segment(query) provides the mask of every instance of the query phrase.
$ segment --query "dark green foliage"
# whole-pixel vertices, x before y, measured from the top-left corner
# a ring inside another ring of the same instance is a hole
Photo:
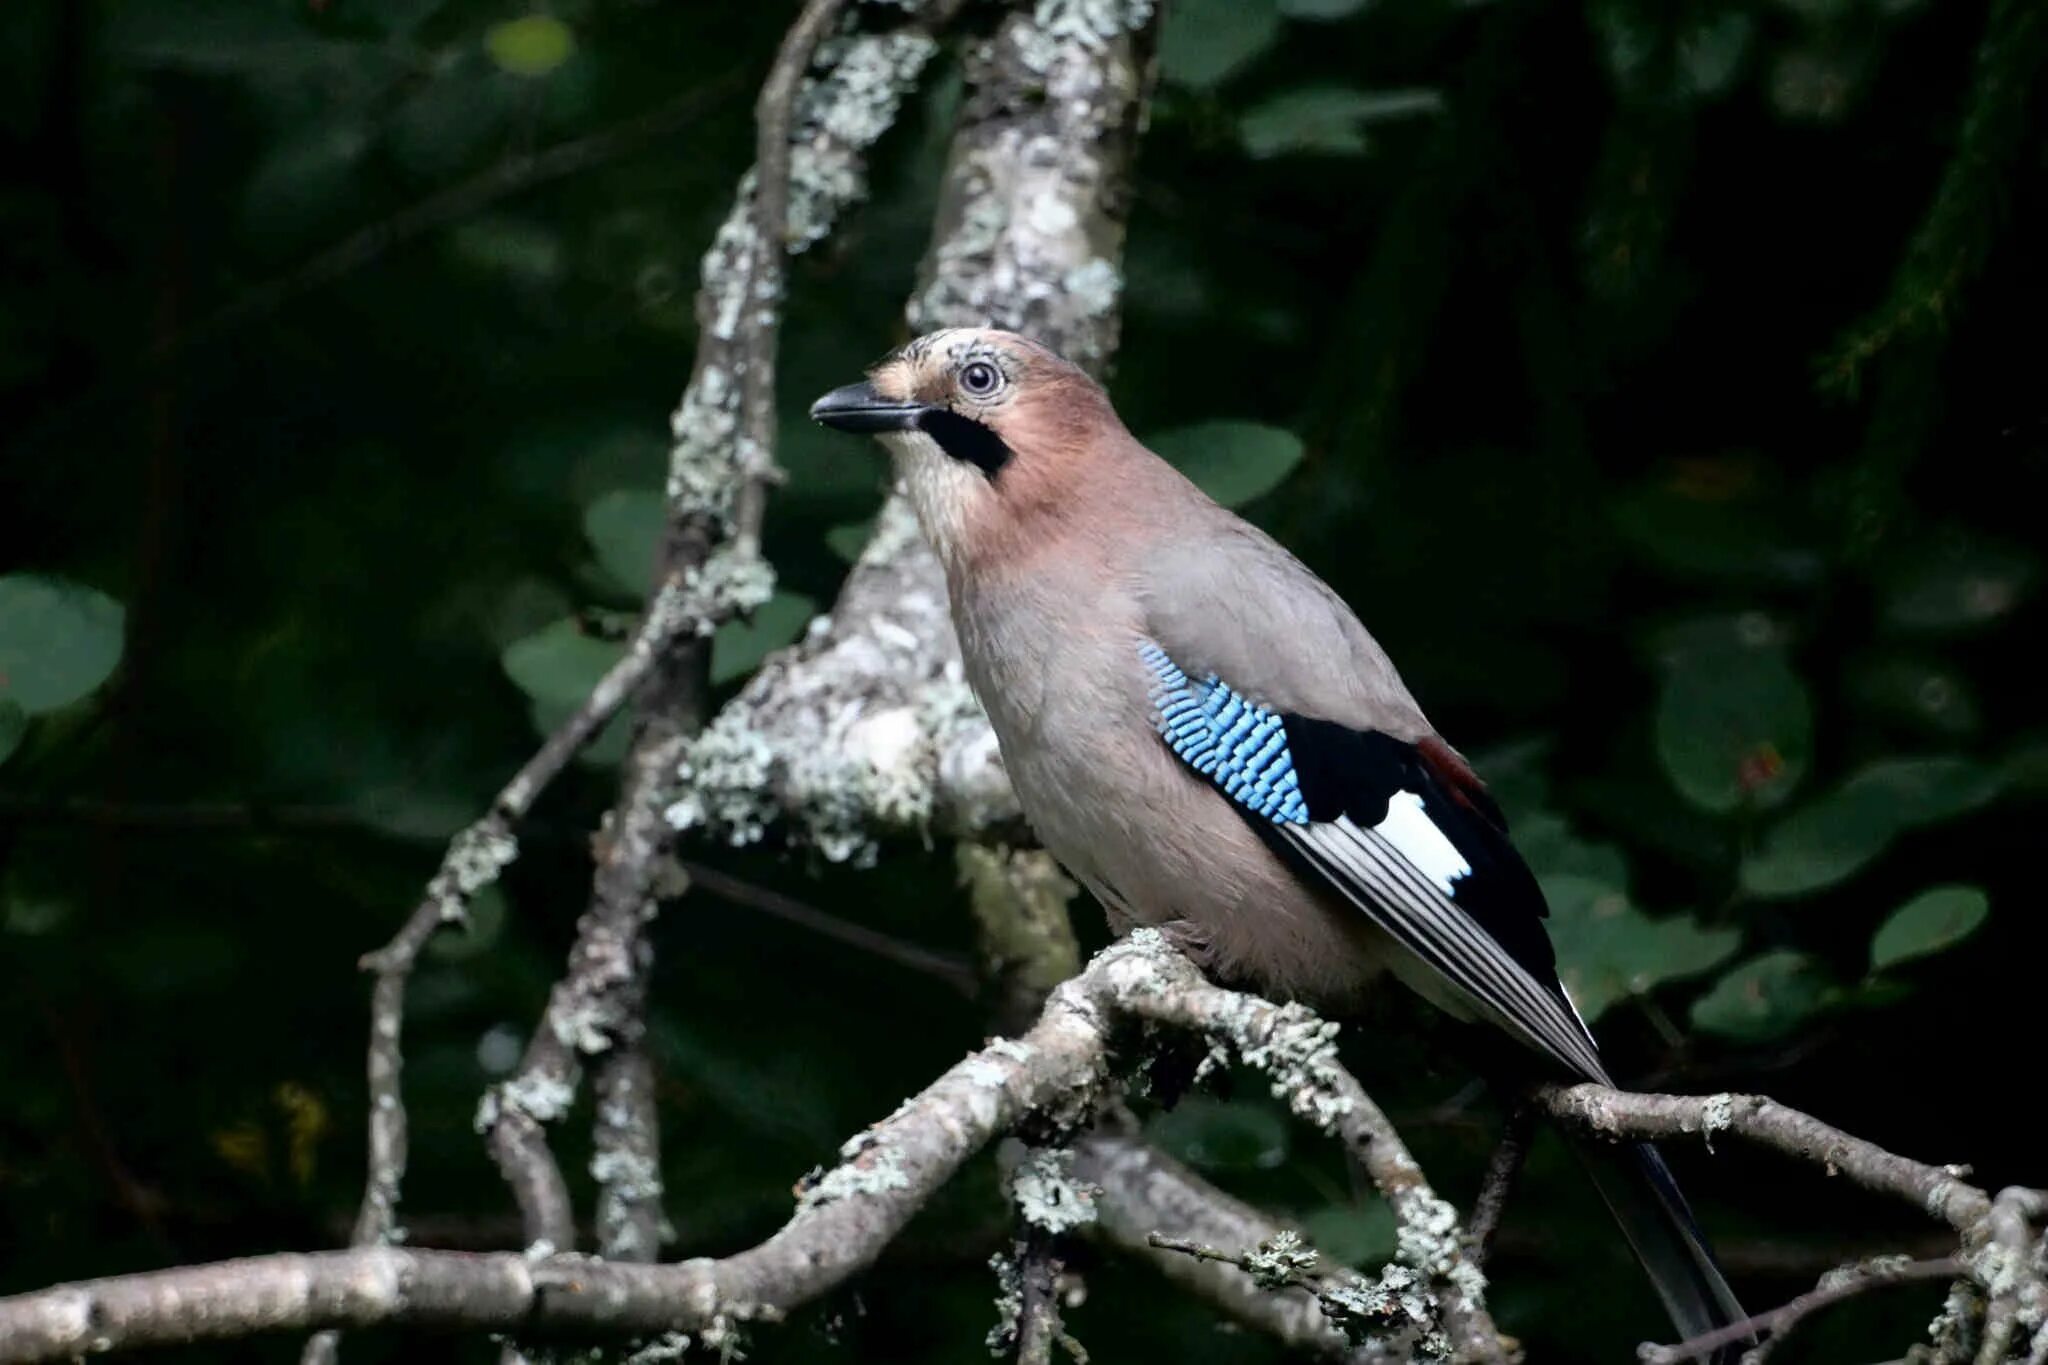
[[[1177,0],[1136,186],[1116,402],[1133,429],[1286,542],[1361,609],[1442,729],[1490,778],[1547,893],[1563,971],[1625,1080],[1766,1090],[1905,1151],[2039,1184],[2038,1152],[1988,1103],[2039,1016],[2038,828],[2048,772],[2038,671],[2040,510],[2048,496],[2040,5],[1877,1]],[[0,1293],[66,1277],[343,1239],[360,1185],[365,984],[353,966],[412,906],[441,849],[619,654],[652,571],[669,412],[689,368],[696,264],[752,152],[751,98],[793,6],[576,0],[11,0],[0,8],[0,407],[0,1247]],[[946,986],[698,892],[660,922],[652,1024],[677,1255],[736,1250],[786,1216],[791,1182],[981,1039],[985,1014]],[[940,71],[882,150],[873,202],[792,268],[769,549],[783,590],[713,644],[722,693],[831,600],[877,503],[879,462],[804,421],[804,405],[899,340],[960,82]],[[627,734],[619,723],[540,805],[505,884],[427,955],[408,1022],[406,1085],[416,1124],[404,1222],[421,1243],[510,1246],[509,1203],[469,1127],[479,1089],[511,1062],[561,963]],[[756,1361],[962,1360],[992,1320],[986,1256],[1007,1237],[992,1171],[977,1165],[862,1283],[751,1343]],[[1588,1187],[1541,1141],[1493,1262],[1500,1315],[1540,1359],[1617,1358],[1663,1325]],[[1171,1150],[1359,1264],[1388,1255],[1389,1227],[1333,1155],[1238,1076],[1234,1100],[1203,1093],[1149,1123]],[[1807,1287],[1826,1260],[1910,1234],[1903,1216],[1738,1155],[1677,1152],[1683,1178],[1756,1304]],[[1350,1059],[1461,1202],[1498,1127],[1447,1043],[1390,998],[1350,1040]],[[969,954],[972,926],[947,851],[900,844],[868,874],[757,850],[686,853],[904,939]],[[1084,1258],[1091,1296],[1068,1320],[1099,1361],[1272,1361],[1278,1354],[1125,1264]],[[1928,1314],[1845,1313],[1807,1359],[1890,1358]],[[445,1342],[353,1342],[351,1358],[449,1358]],[[587,1210],[587,1103],[559,1145]],[[288,1357],[278,1342],[207,1359]]]

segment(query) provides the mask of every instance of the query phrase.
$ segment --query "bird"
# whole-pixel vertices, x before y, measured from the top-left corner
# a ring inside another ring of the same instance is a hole
[[[1541,887],[1510,841],[1502,811],[1468,761],[1435,731],[1386,653],[1340,596],[1273,538],[1218,504],[1130,434],[1097,381],[1046,346],[1008,330],[960,327],[916,337],[811,406],[815,422],[879,439],[944,571],[967,681],[987,714],[1024,813],[1041,842],[1103,906],[1113,931],[1155,926],[1214,975],[1339,1014],[1355,1010],[1386,973],[1459,1022],[1511,1039],[1539,1079],[1612,1083],[1595,1040],[1559,978]],[[1650,1143],[1605,1144],[1582,1137],[1575,1143],[1676,1328],[1689,1339],[1746,1317],[1663,1159]]]

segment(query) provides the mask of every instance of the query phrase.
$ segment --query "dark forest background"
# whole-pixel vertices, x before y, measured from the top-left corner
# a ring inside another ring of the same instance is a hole
[[[1629,1084],[1760,1090],[1914,1157],[1975,1163],[1979,1184],[2042,1183],[2040,822],[2048,780],[2036,588],[2048,460],[2048,102],[2040,97],[2048,19],[2034,0],[1467,0],[1176,0],[1136,180],[1116,402],[1134,430],[1192,465],[1340,589],[1391,650],[1436,722],[1497,785],[1548,892],[1566,974]],[[8,0],[0,9],[0,1269],[0,1294],[72,1277],[345,1240],[362,1173],[364,979],[354,966],[410,909],[442,848],[605,665],[645,586],[672,406],[689,366],[696,264],[752,155],[752,99],[794,5],[670,0]],[[653,1019],[675,1256],[736,1249],[780,1224],[795,1180],[982,1038],[987,1009],[951,985],[700,890],[658,924]],[[769,550],[789,596],[719,639],[717,678],[728,689],[833,593],[883,486],[879,460],[806,424],[803,407],[900,339],[959,81],[948,63],[882,146],[872,203],[793,269]],[[585,901],[589,831],[611,795],[615,742],[552,791],[471,931],[436,943],[414,986],[406,1079],[416,1127],[405,1223],[422,1244],[514,1245],[509,1201],[470,1126],[479,1091],[515,1061]],[[749,1343],[755,1361],[954,1361],[979,1355],[1007,1216],[984,1159],[854,1288]],[[1544,1143],[1508,1214],[1494,1305],[1540,1360],[1618,1358],[1665,1326],[1594,1195],[1559,1147]],[[1775,1303],[1845,1256],[1927,1247],[1913,1216],[1747,1152],[1675,1156],[1744,1296]],[[1329,1251],[1378,1265],[1391,1227],[1332,1151],[1245,1083],[1150,1119],[1160,1141],[1230,1188],[1304,1221]],[[801,856],[693,845],[683,856],[969,962],[973,927],[944,844],[895,843],[866,871]],[[1450,1195],[1468,1200],[1500,1117],[1441,1050],[1377,1026],[1347,1052]],[[1087,1261],[1088,1299],[1067,1321],[1100,1361],[1268,1362],[1280,1353],[1124,1263]],[[1935,1311],[1934,1289],[1860,1300],[1779,1358],[1889,1359]],[[486,1342],[352,1338],[350,1359],[487,1359]],[[559,1142],[586,1195],[587,1138],[572,1120]],[[287,1359],[296,1342],[204,1352],[208,1359]]]

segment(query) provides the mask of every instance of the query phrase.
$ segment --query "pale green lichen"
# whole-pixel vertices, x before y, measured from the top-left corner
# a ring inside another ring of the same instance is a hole
[[[591,1176],[606,1188],[606,1197],[621,1200],[637,1200],[660,1197],[664,1189],[657,1164],[641,1153],[618,1148],[595,1152],[589,1166]]]
[[[462,830],[452,839],[438,871],[428,884],[427,895],[437,906],[440,919],[448,924],[465,922],[468,901],[481,889],[496,881],[501,873],[518,855],[518,842],[497,817],[491,815]]]
[[[774,751],[768,740],[739,717],[729,712],[685,745],[677,767],[678,796],[665,812],[665,819],[676,830],[707,829],[720,831],[734,847],[759,842],[775,813],[768,789],[774,766]]]
[[[620,1021],[616,1009],[594,999],[586,999],[575,1005],[548,1011],[548,1025],[556,1040],[580,1054],[595,1055],[608,1050]]]
[[[823,239],[842,212],[866,194],[862,155],[894,121],[903,98],[937,47],[933,37],[917,29],[838,37],[820,45],[814,75],[804,80],[793,106],[786,248],[795,253]],[[742,448],[739,414],[742,386],[729,361],[705,360],[673,415],[668,495],[674,515],[705,517],[722,527],[729,526],[736,487],[742,476],[764,472],[772,462],[768,451]],[[751,171],[742,177],[732,206],[702,258],[699,274],[710,305],[702,342],[732,350],[750,310],[768,310],[780,305],[780,288],[753,267],[763,249],[754,221],[755,177]]]
[[[641,1344],[623,1359],[622,1365],[661,1365],[685,1359],[693,1343],[689,1335],[679,1332],[668,1332]]]
[[[1002,1252],[991,1256],[988,1263],[996,1278],[998,1291],[994,1301],[996,1321],[985,1338],[991,1356],[1004,1356],[1016,1344],[1023,1306],[1023,1280],[1021,1268],[1015,1260]]]
[[[1483,1272],[1465,1256],[1457,1211],[1451,1204],[1432,1194],[1409,1194],[1402,1202],[1397,1230],[1397,1256],[1401,1262],[1430,1277],[1445,1280],[1468,1302],[1479,1303],[1487,1286]]]
[[[1017,25],[1012,34],[1019,59],[1026,68],[1041,75],[1050,74],[1062,57],[1076,48],[1091,52],[1099,51],[1110,41],[1141,28],[1152,18],[1154,0],[1038,0],[1029,25]]]
[[[1959,1280],[1951,1286],[1942,1308],[1929,1325],[1928,1332],[1935,1359],[1942,1361],[1969,1360],[1976,1354],[1978,1330],[1977,1325],[1982,1307],[1981,1297],[1974,1286]]]
[[[1117,267],[1108,259],[1097,257],[1069,272],[1062,283],[1068,301],[1085,317],[1106,317],[1115,310],[1121,298],[1123,279]]]
[[[732,453],[737,434],[740,391],[733,374],[718,364],[701,365],[671,419],[672,445],[667,494],[673,515],[707,517],[722,525],[729,519],[735,490]],[[708,253],[705,268],[708,273],[713,267]]]
[[[776,574],[754,546],[725,545],[688,571],[683,581],[681,609],[698,637],[708,637],[728,619],[754,610],[766,603],[773,594]]]
[[[937,48],[936,40],[919,29],[898,29],[893,32],[837,38],[820,45],[817,63],[827,74],[806,84],[794,105],[788,240],[790,251],[800,251],[825,237],[841,212],[866,194],[862,154],[894,123],[901,101]]]
[[[1703,1141],[1709,1152],[1713,1151],[1713,1137],[1715,1133],[1729,1130],[1734,1124],[1734,1096],[1724,1092],[1707,1097],[1702,1109],[1701,1130]]]
[[[824,1172],[814,1171],[802,1184],[798,1198],[799,1210],[810,1210],[852,1196],[875,1195],[908,1188],[910,1182],[895,1151],[886,1147],[877,1147]],[[867,1140],[867,1134],[852,1140],[857,1143]]]
[[[1336,1045],[1339,1024],[1321,1019],[1306,1007],[1292,1002],[1277,1009],[1262,1039],[1243,1050],[1243,1061],[1269,1074],[1274,1096],[1285,1100],[1294,1112],[1327,1133],[1335,1132],[1342,1118],[1352,1112],[1352,1100],[1338,1088],[1341,1074]]]
[[[1261,1289],[1276,1290],[1290,1287],[1315,1270],[1320,1259],[1318,1251],[1306,1244],[1297,1232],[1283,1230],[1260,1242],[1243,1256],[1243,1269]]]
[[[726,1313],[718,1313],[699,1332],[699,1343],[705,1350],[714,1352],[721,1364],[746,1360],[742,1327],[738,1320]]]
[[[1397,1265],[1385,1267],[1376,1282],[1359,1279],[1317,1286],[1318,1306],[1353,1345],[1362,1345],[1394,1328],[1405,1326],[1413,1332],[1407,1342],[1405,1358],[1428,1363],[1450,1359],[1450,1341],[1437,1325],[1437,1307],[1418,1276],[1407,1267]]]
[[[487,1089],[480,1101],[474,1121],[474,1130],[480,1134],[486,1134],[496,1127],[506,1112],[520,1113],[538,1123],[551,1123],[565,1115],[574,1102],[575,1091],[573,1085],[541,1073],[517,1077]]]
[[[1072,1172],[1073,1151],[1062,1148],[1037,1148],[1011,1172],[1011,1198],[1024,1221],[1053,1234],[1070,1232],[1093,1223],[1097,1217],[1096,1202],[1101,1192],[1100,1187],[1075,1179]]]

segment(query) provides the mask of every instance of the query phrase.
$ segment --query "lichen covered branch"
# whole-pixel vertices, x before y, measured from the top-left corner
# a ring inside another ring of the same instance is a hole
[[[687,754],[672,819],[679,827],[708,830],[735,843],[754,843],[780,822],[833,861],[871,860],[878,831],[939,829],[966,834],[1013,827],[1020,817],[991,730],[963,680],[940,567],[920,538],[906,503],[890,498],[828,621],[762,669]],[[915,332],[946,326],[995,325],[1028,332],[1099,374],[1115,347],[1129,166],[1144,100],[1148,55],[1158,15],[1149,0],[1041,1],[1016,7],[967,57],[967,96],[951,147],[933,245],[906,314]]]
[[[1355,1347],[1325,1315],[1312,1295],[1302,1292],[1274,1292],[1262,1287],[1234,1263],[1193,1258],[1152,1245],[1152,1234],[1167,1229],[1188,1240],[1212,1246],[1251,1247],[1268,1241],[1285,1229],[1262,1212],[1217,1188],[1132,1133],[1105,1127],[1076,1142],[1075,1175],[1100,1189],[1094,1236],[1151,1264],[1168,1279],[1215,1306],[1233,1321],[1274,1338],[1285,1346],[1357,1365],[1400,1358],[1376,1346]]]
[[[1018,1167],[1012,1195],[1032,1225],[1054,1234],[1092,1226],[1114,1244],[1150,1243],[1152,1232],[1221,1251],[1228,1264],[1199,1263],[1208,1277],[1175,1276],[1216,1296],[1238,1315],[1325,1354],[1376,1360],[1385,1346],[1411,1353],[1478,1288],[1456,1262],[1456,1220],[1441,1226],[1425,1181],[1361,1088],[1329,1055],[1327,1027],[1303,1012],[1212,986],[1156,932],[1141,931],[1101,952],[1080,975],[1055,988],[1038,1022],[1021,1038],[992,1041],[842,1147],[838,1164],[801,1182],[793,1217],[767,1241],[729,1257],[650,1266],[563,1255],[474,1255],[378,1247],[313,1256],[281,1255],[102,1280],[0,1299],[0,1364],[296,1329],[412,1324],[561,1333],[619,1341],[676,1333],[729,1333],[736,1324],[772,1320],[864,1270],[971,1155],[1029,1118],[1035,1131],[1067,1131],[1099,1108],[1132,1020],[1169,1023],[1225,1044],[1268,1073],[1289,1108],[1358,1147],[1402,1217],[1397,1283],[1363,1281],[1348,1330],[1368,1332],[1355,1353],[1335,1331],[1329,1298],[1347,1282],[1322,1282],[1305,1246],[1121,1133],[1091,1133],[1069,1148],[1041,1148]],[[1972,1206],[1984,1212],[1966,1228],[1956,1272],[1973,1293],[1951,1297],[1959,1313],[1981,1300],[1972,1322],[1994,1362],[2041,1340],[2044,1194],[2016,1188],[1989,1197],[1949,1175],[1959,1190],[1925,1206],[1945,1217]],[[1703,1131],[1693,1104],[1719,1107],[1723,1097],[1688,1100],[1577,1087],[1544,1097],[1596,1131],[1653,1137]],[[1789,1147],[1819,1164],[1852,1149],[1842,1173],[1882,1191],[1898,1185],[1884,1160],[1916,1166],[1852,1139],[1853,1149],[1819,1143]],[[1776,1105],[1764,1120],[1717,1119],[1717,1130],[1834,1131]],[[1449,1334],[1453,1359],[1484,1359],[1501,1347]],[[1304,1276],[1314,1278],[1315,1305],[1304,1303]],[[1387,1292],[1406,1326],[1393,1330]]]
[[[1761,1332],[1770,1336],[1748,1357],[1761,1365],[1793,1329],[1807,1317],[1849,1299],[1891,1286],[1957,1278],[1964,1270],[1957,1258],[1915,1260],[1901,1256],[1875,1258],[1830,1270],[1813,1289],[1772,1310],[1670,1346],[1645,1346],[1638,1354],[1644,1365],[1679,1365],[1683,1362],[1709,1359],[1720,1348],[1753,1340]]]
[[[1989,1195],[1964,1181],[1967,1172],[1953,1166],[1935,1166],[1905,1158],[1762,1096],[1733,1094],[1694,1096],[1632,1093],[1586,1084],[1542,1090],[1538,1095],[1546,1111],[1559,1120],[1606,1138],[1654,1140],[1697,1136],[1708,1142],[1724,1132],[1817,1165],[1875,1192],[1894,1195],[1915,1205],[1937,1220],[1965,1232],[1980,1226],[1992,1207]]]
[[[638,1049],[650,954],[645,932],[664,890],[678,760],[699,724],[705,640],[717,623],[764,603],[774,582],[759,545],[766,487],[772,475],[774,360],[780,323],[783,255],[816,243],[864,191],[862,155],[891,124],[901,100],[936,45],[929,31],[901,10],[865,5],[828,41],[840,2],[812,0],[782,43],[758,102],[760,157],[704,260],[697,306],[700,336],[692,374],[675,417],[662,570],[685,594],[694,628],[640,699],[620,794],[603,830],[592,895],[568,963],[515,1075],[486,1093],[476,1124],[520,1205],[531,1247],[559,1251],[573,1247],[574,1213],[544,1130],[570,1107],[586,1060],[598,1060],[611,1100],[599,1115],[595,1171],[602,1188],[600,1224],[613,1251],[651,1257],[661,1223],[658,1158],[649,1133],[627,1131],[653,1115],[645,1087],[603,1058],[615,1047]]]
[[[363,958],[361,966],[374,973],[368,1053],[368,1175],[350,1244],[360,1247],[383,1245],[402,1240],[397,1215],[408,1154],[408,1123],[402,1088],[402,1033],[407,987],[422,950],[441,927],[462,922],[475,895],[496,880],[517,855],[516,827],[551,783],[633,697],[686,626],[679,584],[669,579],[656,592],[625,653],[495,797],[487,814],[454,837],[419,903],[390,942]],[[309,1340],[303,1358],[305,1365],[326,1365],[335,1358],[337,1343],[331,1333]]]

